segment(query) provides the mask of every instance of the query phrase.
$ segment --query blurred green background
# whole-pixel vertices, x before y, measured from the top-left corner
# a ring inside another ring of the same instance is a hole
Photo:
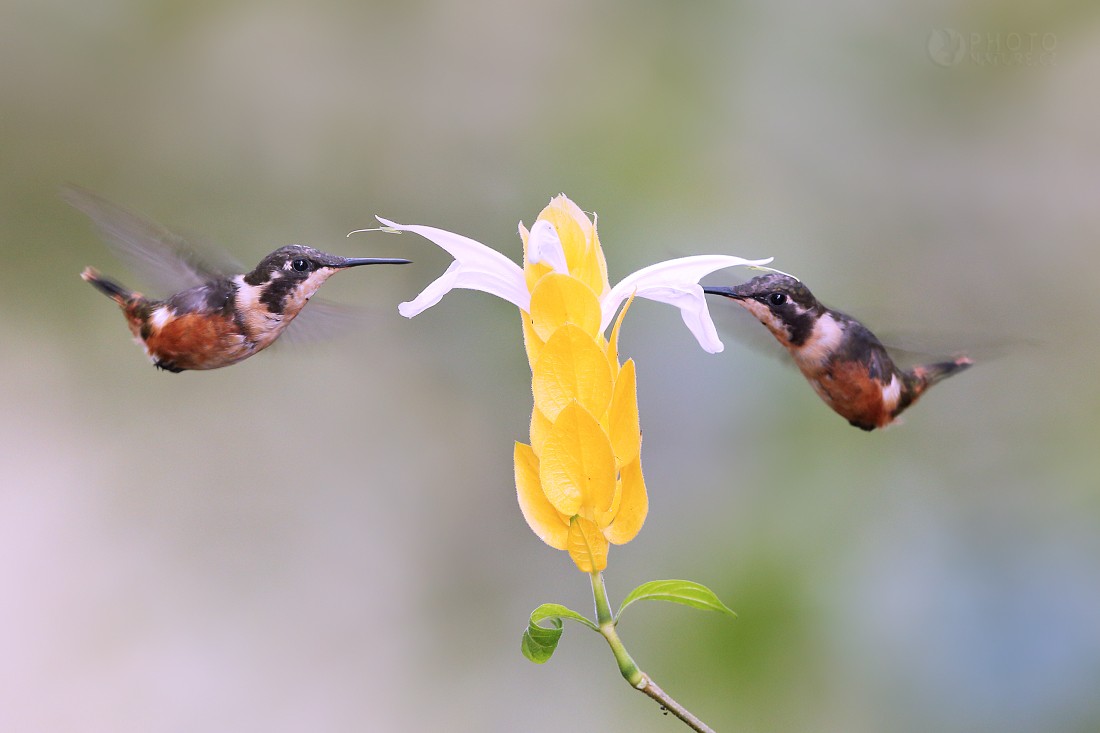
[[[650,262],[695,252],[763,256],[883,333],[916,334],[911,348],[944,354],[974,346],[981,365],[935,389],[896,429],[865,435],[828,411],[746,314],[715,304],[726,353],[705,355],[668,306],[636,304],[623,332],[623,354],[637,359],[651,515],[636,541],[612,551],[607,581],[614,603],[643,580],[682,577],[709,584],[740,616],[735,620],[661,604],[636,605],[619,628],[634,657],[667,691],[720,731],[1073,731],[1100,731],[1100,452],[1096,268],[1100,263],[1100,7],[1090,3],[718,2],[193,2],[5,0],[0,5],[0,241],[4,250],[0,369],[0,731],[677,731],[685,728],[624,684],[600,638],[571,624],[553,661],[538,668],[519,656],[520,634],[533,607],[551,600],[590,612],[588,580],[527,530],[513,498],[512,441],[526,439],[530,380],[514,308],[485,294],[462,291],[410,322],[395,311],[448,266],[445,254],[415,236],[343,235],[381,215],[465,233],[519,259],[517,229],[560,190],[597,215],[613,281]],[[86,264],[145,288],[57,195],[64,182],[80,184],[171,227],[207,237],[250,265],[279,245],[301,242],[346,255],[411,256],[413,266],[359,270],[333,279],[324,295],[371,310],[345,337],[316,346],[275,348],[229,370],[175,375],[155,371],[132,343],[117,309],[77,277]]]

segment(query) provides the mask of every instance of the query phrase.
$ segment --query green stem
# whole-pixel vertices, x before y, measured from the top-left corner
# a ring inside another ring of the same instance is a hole
[[[609,644],[618,664],[623,677],[633,686],[639,689],[644,689],[645,683],[645,677],[627,651],[618,636],[616,630],[615,621],[608,602],[604,580],[601,572],[591,572],[591,578],[599,630]]]
[[[616,631],[616,623],[608,602],[602,571],[590,573],[599,631],[609,644],[622,675],[632,687],[641,691],[658,702],[662,707],[699,733],[714,733],[714,731],[667,694],[646,674],[640,670],[625,648]]]

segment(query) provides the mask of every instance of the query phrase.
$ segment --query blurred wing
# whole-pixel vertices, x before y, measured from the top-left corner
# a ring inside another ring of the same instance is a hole
[[[354,329],[362,328],[363,324],[371,319],[371,314],[365,309],[335,303],[314,297],[305,306],[288,326],[280,337],[279,342],[298,345],[305,344],[314,344],[333,339]]]
[[[741,307],[726,302],[721,298],[711,296],[710,311],[722,337],[728,348],[747,348],[759,354],[773,359],[792,369],[798,369],[786,350],[759,321]]]
[[[100,234],[116,254],[152,285],[169,293],[203,284],[241,270],[228,261],[220,263],[223,268],[209,264],[209,257],[198,254],[189,241],[84,189],[72,185],[63,187],[62,196],[65,201],[89,217]]]
[[[979,362],[991,362],[1020,352],[1043,348],[1044,344],[1036,339],[991,336],[987,334],[966,334],[936,335],[887,331],[882,340],[891,356],[899,366],[910,367],[917,364],[939,361],[949,357],[967,356]]]

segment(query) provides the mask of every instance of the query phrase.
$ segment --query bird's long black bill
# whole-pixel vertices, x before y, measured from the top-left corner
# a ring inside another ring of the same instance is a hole
[[[703,293],[719,295],[734,299],[744,299],[745,296],[738,293],[735,288],[719,286],[703,286]]]
[[[364,265],[387,264],[410,264],[410,260],[398,258],[345,258],[341,266],[345,268]]]

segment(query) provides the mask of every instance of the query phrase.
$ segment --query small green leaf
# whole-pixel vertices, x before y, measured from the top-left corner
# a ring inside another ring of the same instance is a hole
[[[598,632],[599,628],[597,624],[593,622],[581,614],[570,609],[560,604],[547,603],[540,606],[532,612],[530,622],[535,624],[545,619],[554,617],[570,619],[581,623]]]
[[[679,580],[659,580],[645,583],[632,590],[623,601],[616,616],[617,621],[628,605],[639,600],[659,600],[677,603],[698,609],[718,611],[733,616],[737,615],[721,602],[713,591],[705,586],[691,581]]]
[[[523,655],[532,662],[542,664],[550,659],[563,632],[562,618],[568,618],[579,622],[598,632],[598,626],[582,615],[562,605],[548,603],[540,606],[532,612],[527,630],[523,634],[521,648]],[[539,625],[543,621],[549,621],[550,627]]]
[[[545,663],[552,655],[563,631],[561,619],[553,616],[550,620],[552,625],[549,629],[541,627],[532,622],[522,636],[521,652],[528,659],[537,664]]]

